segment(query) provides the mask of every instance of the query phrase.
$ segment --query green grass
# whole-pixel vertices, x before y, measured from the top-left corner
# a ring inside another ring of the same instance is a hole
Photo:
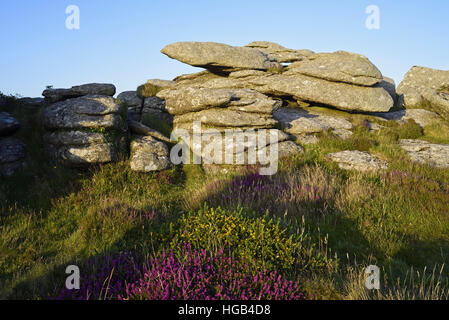
[[[43,152],[41,139],[43,131],[39,122],[40,110],[31,115],[12,102],[6,109],[19,119],[24,126],[17,136],[27,143],[28,168],[12,177],[0,181],[0,298],[44,299],[65,281],[65,266],[96,256],[123,250],[136,250],[145,256],[154,254],[183,240],[196,241],[196,246],[210,249],[228,243],[229,254],[269,268],[279,268],[289,278],[303,280],[308,294],[320,299],[412,299],[449,298],[448,268],[441,268],[449,263],[449,169],[436,169],[412,163],[397,144],[398,139],[415,138],[449,142],[448,134],[437,127],[420,128],[413,122],[402,124],[385,122],[386,129],[370,133],[362,124],[365,116],[352,120],[356,125],[353,136],[347,140],[338,139],[324,132],[318,145],[307,146],[303,155],[281,161],[279,173],[261,182],[264,187],[275,188],[276,192],[264,192],[256,187],[235,189],[233,181],[246,178],[244,172],[238,171],[213,175],[205,173],[200,166],[191,165],[175,168],[162,173],[141,174],[130,171],[127,159],[82,171],[64,168],[49,161]],[[387,172],[364,174],[342,170],[325,158],[328,153],[341,150],[362,150],[372,152],[391,164]],[[364,268],[372,263],[382,269],[382,291],[374,293],[364,289]],[[276,266],[272,248],[283,248],[282,267]],[[225,220],[230,219],[239,223],[227,236]],[[209,226],[205,204],[218,215]],[[271,238],[251,239],[251,229]],[[236,248],[236,242],[245,244]]]

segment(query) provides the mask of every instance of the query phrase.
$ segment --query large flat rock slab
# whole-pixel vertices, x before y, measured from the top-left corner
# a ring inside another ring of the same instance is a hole
[[[382,75],[375,65],[370,62],[368,58],[358,54],[342,51],[338,51],[333,53],[318,53],[310,56],[305,60],[291,64],[285,74],[301,74],[319,78],[330,81],[339,82],[343,82],[351,84],[366,86],[372,86],[382,81],[383,79]]]
[[[301,109],[285,108],[281,108],[274,112],[274,118],[279,121],[285,132],[296,135],[297,134],[317,133],[329,130],[330,129],[334,130],[339,129],[351,130],[353,127],[352,123],[345,119],[340,117],[328,116],[315,113],[311,113]]]
[[[299,74],[291,75],[282,74],[255,78],[248,81],[255,86],[260,86],[255,90],[261,90],[276,95],[289,95],[295,97],[300,100],[330,106],[340,110],[354,112],[388,112],[394,105],[394,100],[384,88],[380,87],[367,87],[336,82],[329,81]]]
[[[271,114],[262,114],[245,112],[232,110],[225,108],[214,108],[216,109],[211,109],[190,113],[175,117],[173,124],[176,126],[184,123],[191,124],[194,122],[200,122],[206,126],[223,127],[229,128],[232,127],[242,127],[246,128],[250,127],[259,128],[273,128],[278,122],[272,118]]]
[[[44,127],[51,130],[56,129],[91,128],[119,128],[121,124],[121,120],[120,115],[122,108],[113,97],[103,96],[93,95],[95,96],[87,96],[65,100],[51,105],[44,109],[43,118]]]
[[[400,144],[401,148],[407,152],[412,161],[422,164],[426,164],[432,167],[443,168],[449,168],[449,145],[443,144],[433,144],[423,140],[418,140],[407,139],[403,140],[400,140]]]
[[[246,69],[265,70],[282,67],[278,61],[273,61],[268,55],[257,49],[246,47],[235,47],[224,44],[212,42],[179,42],[168,45],[160,51],[169,57],[190,65],[197,67],[201,67],[212,70],[231,71]]]
[[[51,88],[44,90],[42,94],[47,102],[52,103],[78,97],[90,95],[95,95],[114,96],[116,92],[116,87],[112,84],[90,83],[71,87],[72,88],[67,89],[57,89]]]
[[[255,113],[270,114],[281,106],[281,101],[272,99],[254,90],[244,89],[229,89],[223,88],[219,89],[207,88],[183,87],[183,88],[163,90],[156,96],[165,100],[165,107],[170,114],[175,115],[180,115],[192,112],[202,111],[208,109],[221,107],[236,111]]]
[[[300,50],[295,50],[286,48],[278,44],[273,42],[263,41],[256,41],[249,43],[246,47],[254,48],[259,50],[267,54],[271,58],[282,63],[290,63],[304,60],[315,53],[313,51],[304,49]]]
[[[388,168],[388,164],[387,162],[376,157],[367,152],[357,151],[350,151],[345,151],[329,154],[328,157],[331,161],[336,162],[340,168],[347,170],[354,170],[364,172],[376,171],[383,170]]]

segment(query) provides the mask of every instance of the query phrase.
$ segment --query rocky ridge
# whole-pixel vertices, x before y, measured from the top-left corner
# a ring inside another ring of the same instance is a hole
[[[172,80],[151,79],[133,91],[122,92],[115,98],[116,88],[111,84],[90,83],[65,89],[46,88],[43,93],[44,98],[22,98],[19,103],[30,108],[43,107],[43,124],[47,131],[44,136],[45,148],[51,157],[71,166],[83,166],[116,161],[121,153],[130,151],[130,165],[133,170],[141,172],[161,171],[171,167],[170,149],[176,141],[170,140],[168,130],[183,130],[191,136],[185,141],[193,152],[196,148],[194,134],[203,134],[206,139],[201,142],[201,150],[208,149],[208,154],[202,154],[205,164],[220,157],[223,161],[227,151],[238,164],[246,164],[252,151],[265,154],[275,147],[280,156],[303,153],[302,145],[312,144],[318,141],[321,133],[330,133],[339,139],[346,139],[352,136],[354,128],[353,114],[368,115],[380,123],[387,121],[405,122],[413,121],[423,128],[441,124],[448,120],[449,108],[449,72],[414,66],[407,74],[397,89],[393,80],[382,75],[379,69],[365,56],[348,52],[317,53],[306,49],[289,49],[273,42],[257,41],[241,47],[211,42],[181,42],[168,45],[161,52],[174,59],[205,70],[197,73],[179,76]],[[23,163],[24,145],[12,136],[20,127],[19,123],[7,113],[0,112],[0,168],[10,175]],[[413,161],[437,167],[447,167],[447,146],[420,140],[400,140],[399,144]],[[348,150],[328,155],[329,159],[338,163],[341,168],[362,171],[382,170],[389,166],[386,162],[368,153],[355,150]],[[253,132],[261,138],[259,145],[247,137],[246,132]],[[382,124],[366,122],[370,130],[382,130]],[[234,131],[232,151],[225,135]],[[272,141],[267,130],[271,130],[276,139]],[[196,130],[194,123],[201,123],[201,130]],[[318,112],[311,106],[331,112]]]

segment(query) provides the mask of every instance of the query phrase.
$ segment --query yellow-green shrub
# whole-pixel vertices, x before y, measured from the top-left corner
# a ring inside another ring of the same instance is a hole
[[[183,243],[190,243],[199,249],[216,250],[224,248],[233,254],[235,258],[245,261],[256,268],[281,269],[290,269],[295,262],[297,254],[298,245],[292,238],[287,235],[286,230],[282,228],[271,220],[266,218],[254,218],[244,217],[242,209],[229,212],[220,208],[212,209],[205,207],[196,212],[192,212],[184,216],[177,222],[170,248],[182,248]]]

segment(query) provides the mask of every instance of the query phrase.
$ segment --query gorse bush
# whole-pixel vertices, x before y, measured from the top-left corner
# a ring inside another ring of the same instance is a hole
[[[234,257],[246,262],[258,269],[275,269],[282,270],[291,268],[295,261],[298,245],[292,238],[287,235],[287,231],[271,220],[266,218],[248,218],[241,209],[229,211],[220,208],[212,209],[205,206],[196,212],[192,212],[182,217],[173,228],[173,239],[170,244],[170,248],[181,248],[183,243],[188,242],[196,248],[216,251],[222,248],[233,252]]]

